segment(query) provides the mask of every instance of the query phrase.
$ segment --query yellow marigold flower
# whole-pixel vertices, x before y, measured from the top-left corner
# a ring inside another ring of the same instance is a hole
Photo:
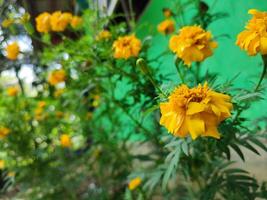
[[[49,13],[45,12],[40,14],[35,18],[36,24],[36,28],[38,32],[43,33],[47,33],[51,30],[50,21],[51,15]]]
[[[10,177],[14,177],[15,176],[15,172],[11,171],[12,172],[8,172],[7,176]]]
[[[250,20],[249,21],[245,28],[247,29],[243,31],[238,35],[236,43],[240,48],[246,51],[247,51],[248,55],[252,56],[258,54],[256,53],[260,53],[263,55],[267,54],[267,12],[261,12],[254,9],[250,9],[248,13],[252,15],[252,19]]]
[[[186,85],[182,85],[176,88],[169,97],[168,101],[160,104],[161,115],[160,124],[166,127],[170,133],[176,136],[182,137],[186,137],[190,133],[192,139],[196,139],[199,136],[208,136],[213,137],[219,139],[220,135],[217,128],[220,122],[231,116],[232,103],[230,101],[230,96],[220,93],[211,90],[206,83],[203,85],[198,85],[197,87],[190,89]]]
[[[44,108],[46,106],[46,102],[44,101],[39,101],[38,104],[39,109],[40,108]]]
[[[15,86],[7,88],[7,92],[8,96],[17,96],[19,92],[19,91],[18,87]]]
[[[50,21],[50,23],[52,31],[60,32],[64,31],[70,22],[71,22],[72,18],[72,14],[67,12],[63,13],[60,12],[62,11],[58,11],[54,12],[51,16]]]
[[[131,57],[136,57],[138,56],[141,49],[141,41],[133,35],[129,35],[129,36],[120,37],[115,41],[114,42],[112,47],[114,51],[114,58],[121,59],[119,58],[127,59]]]
[[[175,30],[175,25],[174,21],[170,19],[167,19],[165,20],[159,24],[157,28],[160,33],[165,34],[170,34],[174,32]]]
[[[11,131],[9,128],[4,127],[0,127],[0,139],[2,139],[6,137]]]
[[[65,81],[66,79],[66,74],[64,70],[62,69],[58,70],[55,70],[50,73],[48,79],[49,84],[53,85],[57,85],[57,84]]]
[[[128,185],[129,190],[133,190],[137,188],[141,183],[142,181],[140,177],[137,177],[131,180],[130,181]]]
[[[169,46],[172,51],[181,59],[183,60],[186,65],[190,66],[192,62],[199,62],[205,60],[205,59],[213,54],[213,49],[217,47],[217,43],[213,41],[212,40],[212,36],[210,32],[206,32],[205,30],[198,26],[186,26],[181,29],[180,30],[178,35],[176,35],[172,36],[169,42]]]
[[[15,22],[15,20],[13,19],[6,19],[2,21],[2,27],[7,28]]]
[[[5,168],[5,164],[4,160],[0,160],[0,168],[1,170]]]
[[[163,8],[163,13],[166,18],[168,18],[172,16],[173,15],[172,11],[168,8]]]
[[[73,16],[71,20],[70,24],[72,28],[77,28],[81,25],[83,21],[81,17],[77,16]]]
[[[14,42],[10,44],[6,47],[7,56],[6,57],[11,60],[16,60],[19,54],[20,49],[18,43],[16,42]]]
[[[70,136],[66,134],[62,134],[60,137],[60,140],[61,146],[67,148],[72,146],[72,142],[70,137],[68,137]]]
[[[110,39],[112,35],[111,35],[110,31],[106,30],[104,30],[100,32],[99,33],[96,37],[96,39],[97,41],[102,40],[106,40]]]

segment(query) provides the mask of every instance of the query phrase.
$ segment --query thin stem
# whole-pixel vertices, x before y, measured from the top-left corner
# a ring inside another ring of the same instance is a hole
[[[195,77],[196,83],[197,85],[200,81],[200,76],[199,78],[200,70],[200,63],[198,62],[197,61],[196,66]]]
[[[183,82],[181,83],[185,83],[184,77],[181,72],[180,67],[180,65],[181,61],[177,62],[175,62],[175,66],[181,81]]]
[[[23,84],[20,78],[18,72],[19,74],[19,68],[17,67],[15,67],[15,74],[19,84],[22,94],[23,96],[25,94]]]
[[[263,63],[264,67],[263,65],[263,70],[259,81],[254,91],[256,92],[256,90],[257,92],[265,76],[267,69],[267,56],[265,55],[262,56]]]

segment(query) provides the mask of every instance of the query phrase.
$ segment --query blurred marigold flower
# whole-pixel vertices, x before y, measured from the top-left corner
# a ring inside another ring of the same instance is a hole
[[[53,13],[52,14],[50,19],[50,23],[52,31],[60,32],[64,31],[71,21],[72,19],[72,14],[67,12],[61,13],[61,11],[57,11]]]
[[[67,148],[72,146],[72,142],[70,137],[68,137],[70,136],[66,134],[62,134],[60,137],[60,140],[61,146]]]
[[[100,32],[99,33],[96,37],[96,39],[97,41],[102,40],[109,40],[107,39],[111,38],[112,35],[111,35],[110,31],[106,30],[104,30]]]
[[[173,15],[172,11],[168,8],[163,8],[163,15],[167,18],[171,17]]]
[[[119,58],[126,59],[127,59],[131,57],[136,57],[138,56],[141,49],[141,41],[134,35],[130,35],[128,36],[120,37],[115,41],[114,42],[112,47],[114,51],[114,58],[121,59]]]
[[[247,29],[243,31],[238,35],[236,43],[240,48],[246,51],[247,51],[248,55],[252,56],[257,54],[258,53],[265,55],[267,54],[267,12],[261,12],[257,10],[253,9],[249,10],[248,13],[252,15],[252,19],[250,20],[249,21],[245,28]]]
[[[5,168],[5,161],[1,159],[0,162],[0,168],[1,170]]]
[[[0,139],[2,139],[6,137],[11,131],[9,128],[4,127],[0,127]]]
[[[46,102],[44,101],[39,101],[38,104],[39,109],[40,108],[44,108],[46,106]]]
[[[7,88],[7,92],[8,96],[17,96],[19,92],[19,90],[17,86],[14,86]]]
[[[62,69],[58,70],[55,70],[50,73],[48,77],[48,80],[49,84],[53,85],[57,85],[57,84],[65,81],[66,79],[66,74],[64,70]]]
[[[137,177],[131,180],[130,181],[128,184],[128,186],[129,190],[133,190],[137,188],[141,183],[142,181],[140,177]]]
[[[6,19],[2,21],[2,27],[7,28],[15,22],[15,20],[13,19]]]
[[[51,15],[49,13],[45,12],[43,13],[42,13],[35,18],[36,24],[36,28],[38,32],[43,33],[47,33],[51,30],[50,21]]]
[[[186,65],[190,66],[192,62],[199,62],[205,60],[205,59],[213,54],[213,49],[217,47],[217,43],[214,41],[212,41],[212,36],[210,32],[206,32],[205,30],[198,26],[186,26],[181,29],[180,30],[178,35],[176,35],[172,36],[169,42],[169,46],[172,51],[181,59],[183,60]]]
[[[174,21],[170,19],[167,19],[165,20],[159,24],[157,28],[160,33],[165,34],[170,34],[174,32],[175,30],[175,25]]]
[[[196,139],[199,136],[208,136],[213,137],[219,139],[220,135],[217,129],[220,122],[231,116],[232,103],[230,101],[231,97],[225,94],[219,93],[212,90],[208,87],[207,82],[203,86],[199,85],[194,88],[189,89],[186,85],[182,85],[176,88],[171,94],[168,99],[168,101],[160,104],[161,115],[160,124],[166,127],[168,131],[172,134],[176,136],[182,137],[186,137],[190,133],[192,139]]]
[[[6,57],[11,60],[16,60],[19,54],[20,49],[18,43],[16,42],[14,42],[10,44],[6,47],[7,56]]]
[[[71,20],[70,24],[72,28],[76,28],[80,27],[83,21],[81,17],[77,16],[73,16]]]

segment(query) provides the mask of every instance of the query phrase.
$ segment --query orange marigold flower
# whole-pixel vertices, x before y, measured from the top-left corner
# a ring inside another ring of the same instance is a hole
[[[18,43],[16,42],[14,42],[10,44],[6,47],[6,51],[7,55],[6,57],[11,60],[16,60],[19,54],[20,49]]]
[[[60,142],[62,147],[67,148],[71,147],[72,146],[72,142],[70,137],[68,137],[70,136],[66,134],[62,134],[60,137]]]
[[[2,139],[6,137],[11,131],[9,128],[4,127],[0,127],[0,139]]]
[[[245,28],[247,29],[243,31],[238,35],[236,43],[240,48],[246,51],[247,51],[248,55],[253,56],[259,53],[263,55],[267,55],[267,12],[261,12],[257,10],[253,9],[250,9],[248,13],[252,15],[252,19],[250,20],[249,21]]]
[[[43,33],[47,33],[51,30],[50,21],[51,15],[49,13],[45,12],[40,14],[35,18],[36,24],[36,28],[38,32]]]
[[[217,43],[213,41],[212,40],[212,36],[210,32],[206,32],[205,30],[198,26],[187,26],[180,29],[180,30],[178,35],[176,35],[172,36],[169,42],[169,46],[172,51],[181,59],[183,60],[186,65],[190,66],[192,62],[199,62],[205,60],[205,59],[213,54],[213,49],[217,47]]]
[[[19,90],[17,86],[14,86],[7,88],[7,92],[8,96],[17,96],[19,92]]]
[[[44,101],[39,101],[38,104],[39,109],[40,108],[44,108],[46,106],[46,102]]]
[[[176,88],[171,94],[168,99],[168,101],[160,104],[161,115],[160,124],[166,127],[168,131],[172,134],[176,136],[182,137],[186,137],[190,133],[192,139],[196,139],[199,136],[208,136],[213,137],[219,139],[220,135],[217,129],[218,126],[222,121],[231,116],[232,103],[230,101],[231,98],[228,95],[216,92],[210,89],[206,83],[203,86],[199,85],[194,88],[189,89],[186,85],[182,85]]]
[[[96,39],[97,41],[102,40],[106,40],[110,39],[112,35],[111,35],[110,31],[106,30],[104,30],[100,32],[99,33],[96,37]]]
[[[71,20],[70,24],[72,28],[76,28],[80,27],[83,21],[81,17],[77,16],[73,16]]]
[[[141,49],[141,41],[133,35],[129,35],[129,36],[120,37],[115,41],[114,42],[112,47],[114,51],[114,58],[121,59],[119,58],[126,59],[127,59],[131,57],[136,57],[138,56]]]
[[[165,34],[170,34],[174,32],[175,30],[175,25],[174,21],[170,19],[167,19],[165,20],[159,24],[157,28],[160,33]]]
[[[60,70],[55,70],[50,73],[48,79],[49,84],[53,85],[57,85],[57,84],[65,81],[66,79],[66,74],[64,70],[62,69]]]
[[[129,190],[134,190],[135,189],[141,184],[142,180],[140,177],[137,177],[131,180],[130,181],[128,185]]]
[[[166,18],[168,18],[172,16],[173,15],[172,11],[168,8],[163,8],[163,13]]]
[[[63,13],[60,12],[62,11],[58,11],[54,12],[51,16],[50,21],[50,23],[52,31],[59,32],[60,32],[64,31],[71,21],[72,19],[72,14],[67,12]]]

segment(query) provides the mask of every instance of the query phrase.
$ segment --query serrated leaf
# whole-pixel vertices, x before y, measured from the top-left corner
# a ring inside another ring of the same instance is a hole
[[[179,161],[180,155],[180,148],[177,148],[175,151],[174,157],[172,159],[163,177],[162,186],[163,189],[166,189],[168,183],[171,177],[171,176],[176,169]]]
[[[185,142],[183,142],[181,146],[182,147],[182,151],[183,151],[185,155],[189,156],[189,151],[188,144]]]
[[[248,139],[250,140],[250,141],[261,148],[262,149],[267,152],[267,148],[261,141],[254,137],[252,137]]]
[[[235,151],[244,162],[245,160],[245,159],[243,154],[239,147],[235,144],[230,144],[230,145]]]
[[[246,141],[241,141],[240,144],[241,145],[245,147],[253,152],[258,155],[260,155],[260,153],[250,144]]]

